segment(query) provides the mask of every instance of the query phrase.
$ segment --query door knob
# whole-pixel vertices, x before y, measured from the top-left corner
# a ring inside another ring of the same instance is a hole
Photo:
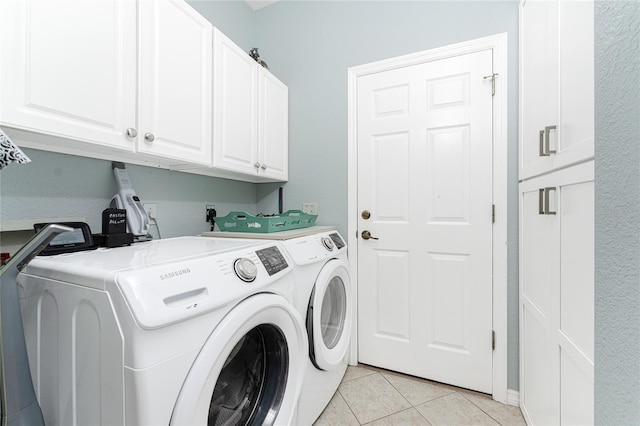
[[[126,131],[126,133],[127,137],[131,138],[135,138],[137,136],[137,132],[135,128],[128,128]]]
[[[365,230],[363,231],[362,231],[361,235],[364,240],[375,239],[373,240],[378,240],[378,238],[371,235],[370,231],[366,230]]]
[[[145,141],[150,143],[154,141],[155,140],[155,136],[151,133],[147,132],[144,137]]]

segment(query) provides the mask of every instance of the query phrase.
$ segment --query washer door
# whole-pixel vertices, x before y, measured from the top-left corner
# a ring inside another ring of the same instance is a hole
[[[171,418],[171,425],[195,424],[200,425],[255,425],[292,424],[304,374],[304,357],[307,352],[307,342],[301,317],[283,297],[272,294],[259,294],[250,297],[239,304],[219,323],[207,340],[191,368],[182,387]]]
[[[330,370],[344,362],[344,358],[348,350],[351,332],[352,312],[352,300],[347,261],[339,259],[333,259],[326,263],[317,277],[308,308],[307,315],[307,331],[309,338],[309,352],[312,363],[318,368],[324,370]]]

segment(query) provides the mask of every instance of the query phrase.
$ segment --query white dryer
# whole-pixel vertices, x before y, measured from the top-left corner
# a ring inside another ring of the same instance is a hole
[[[19,276],[25,332],[34,384],[47,425],[79,424],[182,425],[294,424],[308,352],[306,333],[303,320],[291,302],[293,284],[292,261],[279,242],[186,237],[141,243],[128,247],[37,258]]]
[[[347,257],[347,246],[338,232],[334,230],[282,241],[285,247],[295,264],[294,275],[295,283],[294,304],[306,321],[306,326],[309,343],[309,353],[303,386],[298,407],[297,425],[311,425],[318,418],[335,393],[346,371],[352,324],[353,304]]]

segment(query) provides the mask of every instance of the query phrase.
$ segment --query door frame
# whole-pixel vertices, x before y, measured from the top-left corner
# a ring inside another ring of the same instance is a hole
[[[507,386],[508,358],[508,335],[507,229],[507,149],[508,145],[507,122],[507,84],[508,80],[507,67],[507,32],[491,36],[348,68],[348,243],[350,274],[354,301],[358,300],[358,277],[357,202],[358,198],[357,173],[358,143],[357,124],[357,83],[359,77],[409,66],[487,50],[493,50],[493,69],[497,76],[495,80],[496,89],[493,101],[493,198],[496,214],[492,232],[493,244],[493,274],[492,317],[493,329],[496,335],[493,357],[493,399],[502,403],[510,403]],[[352,336],[349,362],[353,365],[357,363],[358,357],[358,308],[356,302],[353,311]]]

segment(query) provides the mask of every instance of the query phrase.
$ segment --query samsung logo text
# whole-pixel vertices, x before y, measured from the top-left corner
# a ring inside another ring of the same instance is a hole
[[[160,275],[160,279],[163,280],[174,278],[190,273],[191,273],[191,271],[188,267],[184,269],[178,270],[163,274]]]

